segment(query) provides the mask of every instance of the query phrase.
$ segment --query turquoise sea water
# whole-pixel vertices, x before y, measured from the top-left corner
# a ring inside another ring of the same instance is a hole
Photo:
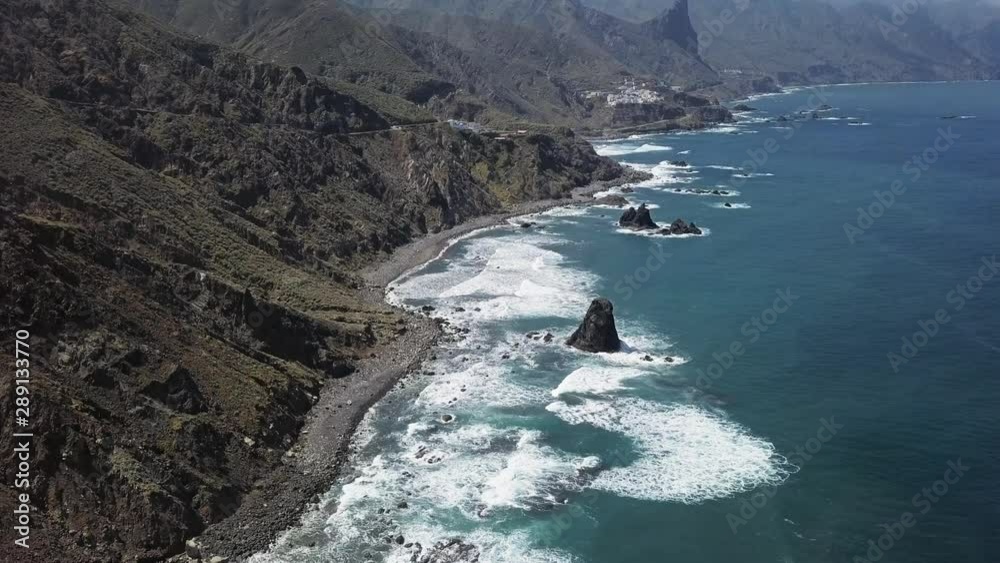
[[[389,299],[408,306],[430,305],[467,333],[447,344],[439,359],[373,411],[364,424],[351,473],[259,562],[410,561],[415,549],[385,541],[398,535],[426,546],[455,536],[479,547],[482,563],[535,561],[727,563],[732,562],[995,562],[1000,560],[1000,429],[1000,280],[987,265],[1000,247],[1000,83],[830,86],[750,101],[757,109],[738,125],[694,134],[658,135],[597,144],[600,152],[651,171],[657,176],[626,195],[635,203],[647,202],[661,224],[681,217],[706,229],[706,237],[649,237],[618,231],[618,209],[558,209],[534,218],[543,228],[500,227],[461,240],[435,262],[398,282]],[[561,346],[596,295],[612,299],[626,353],[591,356]],[[773,123],[767,119],[824,104],[833,107],[801,122]],[[730,192],[728,197],[676,193],[697,188]],[[553,343],[525,337],[531,331],[554,334]],[[668,165],[683,158],[690,168]]]

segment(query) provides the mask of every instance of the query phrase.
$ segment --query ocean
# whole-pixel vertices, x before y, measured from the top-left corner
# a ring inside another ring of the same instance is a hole
[[[655,175],[624,195],[636,204],[647,203],[661,225],[682,218],[703,228],[703,236],[648,236],[617,228],[618,208],[562,208],[476,233],[453,244],[439,259],[395,282],[387,298],[408,308],[431,306],[457,330],[428,365],[369,413],[359,432],[350,471],[278,544],[253,562],[409,562],[429,553],[436,542],[457,538],[479,552],[479,562],[699,563],[996,562],[1000,556],[1000,429],[1000,283],[995,256],[1000,242],[1000,82],[832,86],[752,99],[740,123],[699,132],[652,135],[594,143],[598,151]],[[612,300],[625,352],[588,355],[562,345],[597,296]]]

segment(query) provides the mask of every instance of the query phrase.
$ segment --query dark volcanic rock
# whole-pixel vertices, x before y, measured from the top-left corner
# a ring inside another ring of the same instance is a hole
[[[616,328],[613,313],[613,304],[605,298],[599,298],[592,302],[581,325],[569,338],[565,344],[587,352],[616,352],[620,350],[621,344]]]
[[[689,224],[682,219],[677,219],[669,228],[661,230],[659,234],[668,235],[678,235],[689,234],[700,235],[704,233],[693,222]]]
[[[669,164],[673,166],[680,167],[689,167],[689,163],[687,161],[683,160],[676,160],[674,161],[670,161]]]
[[[622,215],[619,221],[620,226],[629,228],[643,230],[660,228],[652,219],[648,208],[643,204],[637,209],[631,207]]]
[[[738,112],[742,112],[757,111],[756,109],[746,104],[741,103],[733,107],[732,111]]]
[[[422,553],[418,551],[411,556],[411,561],[415,563],[478,563],[480,555],[479,548],[473,545],[456,538],[438,542],[433,546]]]

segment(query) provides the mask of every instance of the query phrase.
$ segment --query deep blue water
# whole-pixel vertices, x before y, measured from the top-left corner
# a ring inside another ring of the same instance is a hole
[[[1000,111],[998,82],[834,87],[758,99],[742,124],[694,134],[661,135],[598,144],[599,150],[657,174],[627,197],[654,205],[653,217],[661,223],[683,218],[709,230],[707,236],[682,239],[619,233],[614,209],[558,210],[535,218],[544,229],[498,228],[464,239],[423,270],[400,281],[391,298],[411,306],[430,304],[469,334],[448,345],[438,361],[370,414],[351,474],[261,561],[409,561],[413,548],[386,544],[386,535],[424,544],[458,536],[480,547],[482,561],[678,562],[845,562],[864,559],[889,526],[897,538],[882,537],[883,561],[993,563],[1000,560],[1000,429],[1000,281],[987,266],[1000,246]],[[612,299],[622,337],[634,350],[617,356],[588,356],[559,345],[598,295]],[[814,119],[773,124],[770,117],[831,105]],[[877,215],[852,242],[844,225],[858,225],[859,206]],[[730,197],[685,195],[672,191],[698,188],[729,190]],[[913,335],[937,315],[946,319],[929,338]],[[894,201],[885,209],[873,192],[889,192],[897,180]],[[959,460],[969,469],[946,475],[954,483],[933,488]],[[552,332],[552,344],[524,337],[528,331]],[[743,164],[761,150],[769,154],[764,164]],[[692,165],[686,169],[665,164],[682,158]],[[922,345],[915,350],[903,350],[906,337]],[[747,179],[722,166],[754,172]],[[741,349],[730,364],[724,353]]]

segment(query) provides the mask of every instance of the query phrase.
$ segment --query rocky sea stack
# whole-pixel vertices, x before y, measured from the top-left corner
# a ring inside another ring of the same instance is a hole
[[[592,302],[581,325],[567,340],[566,344],[583,351],[595,353],[600,352],[618,352],[621,348],[621,343],[616,329],[612,304],[607,298],[598,298]]]
[[[631,207],[623,213],[619,221],[619,226],[636,230],[658,230],[658,234],[666,236],[691,234],[694,235],[702,235],[703,232],[694,222],[688,223],[682,219],[677,219],[668,227],[661,229],[659,225],[652,220],[649,209],[643,203],[638,209]]]
[[[671,226],[660,231],[660,234],[665,235],[682,235],[686,234],[701,235],[703,234],[702,230],[694,223],[688,223],[681,219],[677,219]]]
[[[640,230],[660,228],[651,218],[650,210],[643,203],[638,209],[631,207],[623,213],[619,221],[619,226]]]

